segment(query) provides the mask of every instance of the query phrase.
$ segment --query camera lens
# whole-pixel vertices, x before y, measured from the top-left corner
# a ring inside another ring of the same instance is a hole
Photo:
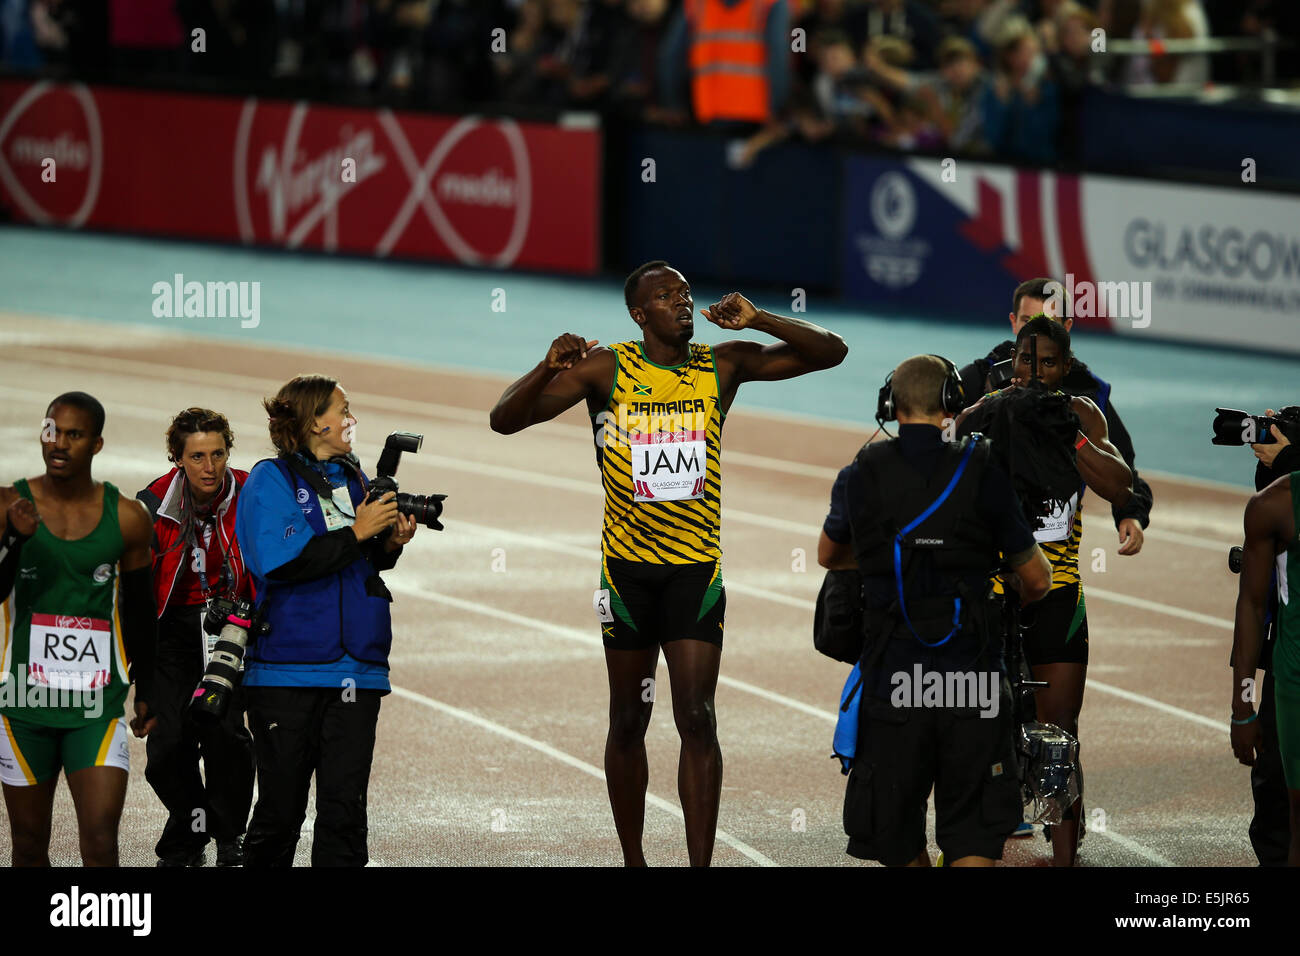
[[[414,517],[418,523],[437,530],[444,530],[439,520],[442,511],[445,495],[417,495],[398,492],[396,499],[399,513],[405,515]]]

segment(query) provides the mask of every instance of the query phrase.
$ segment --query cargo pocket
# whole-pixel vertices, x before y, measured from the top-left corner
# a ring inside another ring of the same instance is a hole
[[[989,828],[1008,835],[1018,827],[1023,818],[1023,807],[1016,765],[1012,763],[1002,763],[1001,773],[988,779],[982,796],[981,815],[982,823]]]
[[[847,783],[843,814],[843,822],[845,833],[853,839],[870,844],[873,831],[874,802],[872,790],[872,768],[867,763],[858,763],[853,766]]]

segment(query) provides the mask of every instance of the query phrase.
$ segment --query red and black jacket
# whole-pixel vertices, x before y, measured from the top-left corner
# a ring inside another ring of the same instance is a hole
[[[179,466],[154,481],[135,496],[146,505],[153,519],[154,530],[153,553],[153,574],[157,613],[160,619],[171,601],[185,591],[177,588],[189,568],[190,549],[178,544],[182,519],[184,472]],[[226,478],[213,509],[216,520],[216,531],[221,549],[229,563],[233,593],[220,595],[254,600],[253,580],[247,572],[236,538],[235,525],[237,497],[249,473],[227,467]],[[220,567],[213,567],[213,584],[220,583],[222,571]]]

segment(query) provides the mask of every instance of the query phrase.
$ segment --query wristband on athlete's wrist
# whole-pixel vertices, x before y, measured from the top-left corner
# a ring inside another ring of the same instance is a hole
[[[1248,718],[1240,720],[1230,716],[1231,723],[1235,726],[1241,726],[1249,724],[1255,721],[1259,717],[1258,712],[1253,712]]]
[[[12,525],[7,525],[5,530],[0,536],[0,561],[4,560],[11,550],[16,552],[31,536],[19,533]]]

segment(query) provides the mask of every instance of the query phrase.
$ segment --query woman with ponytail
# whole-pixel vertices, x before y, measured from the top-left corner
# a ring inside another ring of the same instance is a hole
[[[253,752],[238,695],[222,721],[196,725],[187,708],[204,671],[213,641],[202,633],[201,624],[207,602],[215,598],[252,599],[252,588],[235,535],[236,502],[249,473],[227,466],[234,440],[227,419],[217,411],[193,406],[175,415],[166,433],[167,458],[175,467],[136,495],[148,508],[154,523],[153,576],[159,625],[153,709],[159,721],[148,739],[146,778],[170,813],[156,848],[160,866],[202,866],[208,840],[216,840],[218,867],[242,864],[242,840],[252,800]],[[199,757],[203,757],[207,784],[199,772]]]
[[[237,517],[238,536],[257,588],[259,615],[271,628],[249,646],[243,683],[256,750],[258,797],[246,843],[247,866],[292,866],[313,773],[316,777],[316,812],[311,865],[362,866],[368,861],[366,798],[380,698],[389,692],[388,656],[391,643],[390,594],[378,573],[392,568],[416,529],[415,519],[398,515],[394,494],[367,502],[368,481],[351,450],[356,422],[338,381],[322,375],[301,375],[287,383],[264,405],[277,457],[261,461],[252,469]]]

